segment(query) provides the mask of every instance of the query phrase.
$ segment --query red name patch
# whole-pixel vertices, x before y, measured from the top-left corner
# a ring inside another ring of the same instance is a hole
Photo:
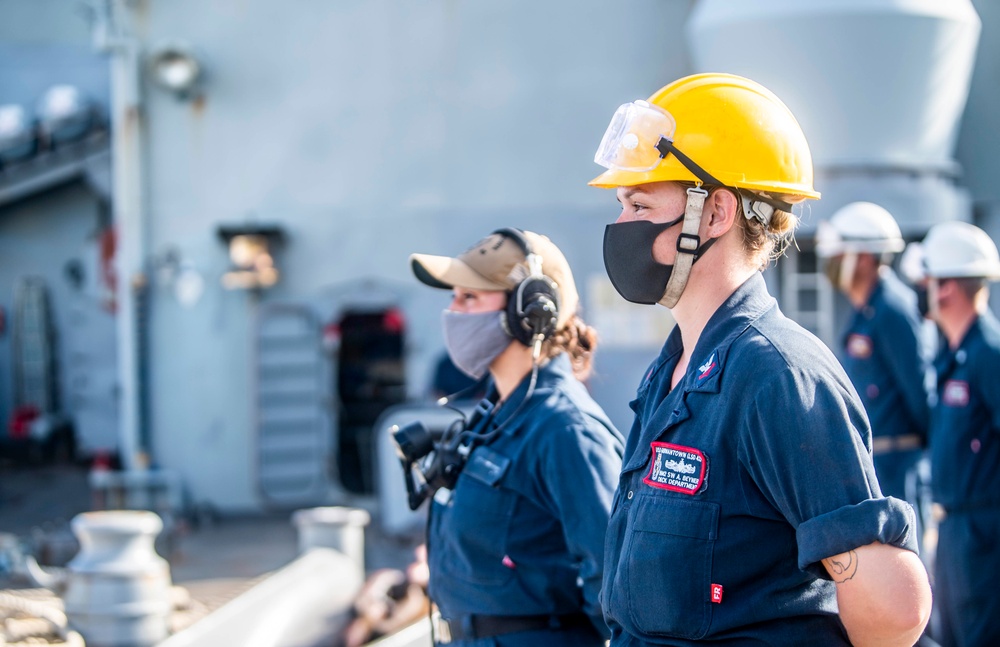
[[[723,586],[719,584],[714,584],[714,582],[711,586],[711,602],[716,603],[721,603],[723,596]]]
[[[707,461],[703,453],[698,449],[660,442],[651,442],[652,453],[650,473],[642,480],[651,486],[685,494],[693,495],[703,486],[707,468]]]
[[[942,403],[948,406],[959,407],[967,406],[969,402],[969,386],[967,381],[949,380],[945,382],[942,394]]]
[[[849,356],[860,359],[866,359],[871,357],[873,350],[873,343],[870,337],[858,334],[851,334],[848,338],[846,344],[846,349]]]

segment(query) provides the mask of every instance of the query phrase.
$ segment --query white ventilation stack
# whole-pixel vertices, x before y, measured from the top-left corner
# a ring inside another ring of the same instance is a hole
[[[824,194],[803,224],[804,234],[847,202],[869,199],[891,210],[906,236],[921,236],[932,223],[949,219],[971,220],[971,206],[967,193],[957,185],[961,171],[953,156],[960,119],[965,107],[980,30],[980,20],[970,0],[699,0],[687,26],[688,44],[696,72],[729,72],[755,79],[776,93],[796,115],[810,143],[816,174],[816,188]]]

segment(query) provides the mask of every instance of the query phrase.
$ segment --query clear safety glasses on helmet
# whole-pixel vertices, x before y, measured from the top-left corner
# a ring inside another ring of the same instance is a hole
[[[703,168],[678,149],[673,142],[677,123],[673,116],[661,107],[641,99],[618,107],[594,157],[596,163],[612,171],[637,172],[653,171],[667,155],[672,155],[702,183],[716,186],[722,184]]]
[[[658,106],[639,100],[620,106],[615,113],[603,137],[594,159],[596,163],[608,169],[635,172],[649,171],[657,167],[664,155],[659,146],[661,139],[672,141],[677,125],[672,115]]]

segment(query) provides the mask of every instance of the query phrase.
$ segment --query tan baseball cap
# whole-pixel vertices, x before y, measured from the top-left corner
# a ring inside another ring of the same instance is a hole
[[[516,239],[495,231],[458,256],[451,257],[422,254],[411,254],[410,259],[411,269],[418,280],[433,288],[450,289],[456,286],[472,289],[510,291],[530,275],[525,253]],[[578,309],[579,299],[570,267],[560,249],[545,236],[524,230],[523,235],[531,247],[531,251],[542,258],[542,273],[556,284],[560,302],[557,327],[562,327]]]

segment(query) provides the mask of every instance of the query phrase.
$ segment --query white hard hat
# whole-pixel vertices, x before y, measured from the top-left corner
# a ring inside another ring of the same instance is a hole
[[[921,246],[923,257],[923,273],[925,277],[938,278],[984,278],[992,280],[1000,280],[1000,256],[996,245],[985,231],[968,223],[953,221],[933,225],[925,237]]]
[[[904,247],[904,242],[898,225],[890,213],[879,205],[869,202],[860,201],[851,203],[841,208],[827,221],[819,223],[817,230],[817,254],[822,257],[828,257],[850,252],[879,254],[900,252]]]

